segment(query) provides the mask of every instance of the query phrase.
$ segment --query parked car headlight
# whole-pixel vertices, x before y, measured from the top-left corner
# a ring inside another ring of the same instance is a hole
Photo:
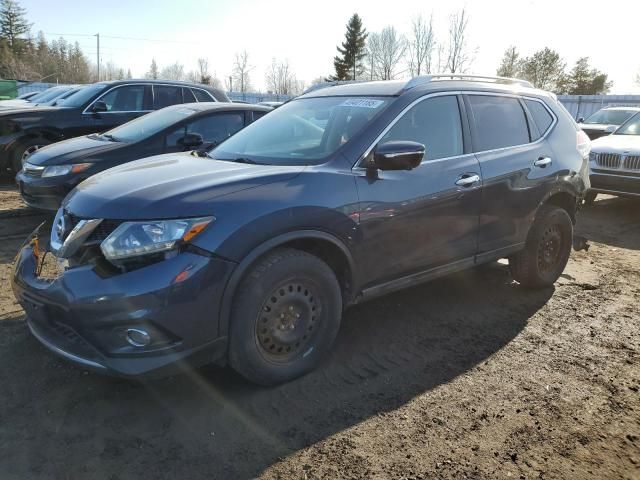
[[[88,169],[93,163],[79,163],[81,164],[59,165],[55,165],[46,167],[42,173],[42,177],[51,177],[79,173]]]
[[[123,259],[156,253],[173,249],[179,242],[188,242],[201,232],[213,221],[213,217],[199,217],[201,218],[132,222],[125,222],[120,225],[101,243],[100,247],[105,257],[110,261]]]

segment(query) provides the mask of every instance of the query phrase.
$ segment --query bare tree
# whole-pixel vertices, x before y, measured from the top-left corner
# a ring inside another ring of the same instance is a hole
[[[159,78],[166,80],[185,80],[184,66],[176,61],[174,64],[165,67],[160,71]]]
[[[450,19],[446,69],[452,73],[466,73],[468,69],[474,60],[475,52],[471,50],[468,44],[467,31],[469,18],[464,7],[462,10],[451,15]]]
[[[235,58],[232,77],[233,77],[233,86],[236,91],[243,93],[247,92],[251,89],[249,73],[254,67],[249,65],[249,56],[247,51],[243,50],[242,52],[236,53]]]
[[[395,78],[398,73],[397,68],[405,53],[407,43],[404,37],[396,31],[393,26],[388,26],[378,33],[370,33],[368,41],[368,49],[371,79],[390,80]]]
[[[211,84],[212,77],[209,73],[208,68],[208,59],[200,57],[197,61],[199,74],[199,78],[197,81],[204,84]]]
[[[293,73],[287,60],[278,62],[274,58],[265,76],[267,86],[268,90],[276,94],[283,95],[287,95],[298,94],[301,90],[301,84]]]
[[[424,74],[432,73],[432,57],[435,46],[435,36],[433,28],[433,15],[431,15],[428,22],[420,15],[413,19],[412,26],[411,37],[407,45],[409,56],[409,69],[412,77]]]

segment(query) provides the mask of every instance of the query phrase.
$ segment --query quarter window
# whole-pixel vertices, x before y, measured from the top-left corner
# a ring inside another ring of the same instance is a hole
[[[194,94],[198,102],[211,102],[215,101],[211,96],[210,94],[200,89],[191,89]]]
[[[546,108],[539,101],[529,100],[524,100],[525,103],[532,117],[534,122],[538,129],[539,135],[532,140],[536,140],[546,133],[549,128],[553,122],[553,118]]]
[[[154,108],[157,109],[163,108],[172,105],[179,104],[183,103],[182,98],[181,87],[175,86],[169,86],[153,85],[154,95]]]
[[[417,104],[404,114],[396,124],[385,134],[380,143],[391,141],[413,141],[425,145],[425,160],[431,160],[463,154],[463,140],[460,111],[457,98],[453,96],[441,96],[427,99]]]
[[[484,151],[530,143],[528,128],[524,111],[518,99],[509,97],[474,95],[469,95],[468,99],[472,110],[476,135],[474,140],[476,145],[476,151]]]
[[[122,112],[143,111],[145,85],[129,85],[127,86],[117,87],[107,93],[99,99],[106,104],[108,112]]]

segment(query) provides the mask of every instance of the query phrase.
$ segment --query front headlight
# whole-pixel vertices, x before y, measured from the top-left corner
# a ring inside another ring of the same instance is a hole
[[[202,217],[190,219],[167,220],[134,222],[126,222],[120,225],[101,243],[100,247],[105,257],[109,260],[118,260],[171,250],[180,242],[188,242],[208,226],[212,221],[214,217]]]
[[[84,171],[90,167],[93,163],[79,163],[81,164],[61,165],[55,165],[46,167],[42,173],[42,177],[49,177],[60,176],[70,174],[75,174]]]

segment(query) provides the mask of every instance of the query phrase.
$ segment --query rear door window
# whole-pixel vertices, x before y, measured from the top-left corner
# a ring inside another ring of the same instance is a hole
[[[463,154],[463,138],[460,113],[457,96],[450,95],[429,98],[420,102],[406,112],[384,136],[379,143],[391,141],[413,141],[425,145],[425,160],[430,160],[461,155]]]
[[[158,109],[177,104],[183,103],[182,96],[181,87],[177,86],[161,85],[153,85],[154,95],[154,109]]]
[[[197,100],[192,90],[186,87],[182,89],[183,91],[183,95],[184,103],[193,103],[197,102]]]
[[[491,150],[526,144],[530,142],[529,132],[524,110],[517,98],[509,97],[482,95],[468,95],[468,100],[471,107],[474,127],[475,152]]]

